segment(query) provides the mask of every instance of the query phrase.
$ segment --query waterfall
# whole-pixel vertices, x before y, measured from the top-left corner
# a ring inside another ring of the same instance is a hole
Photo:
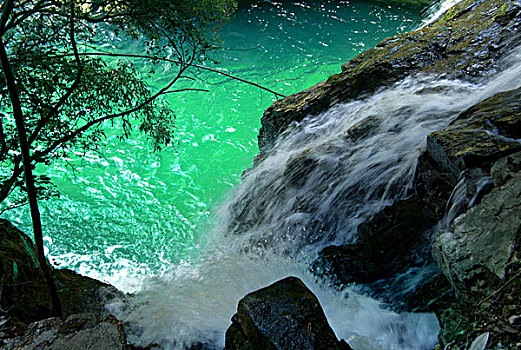
[[[436,344],[439,328],[436,318],[430,314],[393,313],[380,307],[377,301],[357,294],[354,289],[334,290],[308,272],[309,257],[326,244],[352,242],[356,237],[356,226],[365,218],[396,199],[406,196],[412,182],[416,162],[423,149],[427,135],[447,125],[463,110],[492,95],[521,86],[521,56],[518,49],[503,64],[506,69],[477,83],[472,83],[429,76],[410,77],[363,99],[335,106],[322,114],[308,117],[292,126],[279,138],[267,157],[246,173],[243,180],[215,216],[216,225],[210,231],[198,259],[175,267],[161,276],[150,278],[129,304],[114,301],[109,309],[128,325],[130,341],[138,345],[158,344],[167,349],[182,349],[192,344],[205,344],[210,348],[223,348],[224,333],[240,299],[247,293],[288,275],[299,276],[318,297],[337,336],[345,339],[356,349],[430,349]]]
[[[460,2],[462,0],[447,0],[443,1],[435,2],[426,10],[425,20],[423,22],[422,28],[432,23],[442,16],[446,11]]]

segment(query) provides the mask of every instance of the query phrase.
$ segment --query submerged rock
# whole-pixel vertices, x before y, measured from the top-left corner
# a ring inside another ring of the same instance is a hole
[[[262,350],[271,349],[285,349],[289,350],[308,349],[352,349],[343,341],[338,341],[326,318],[317,298],[304,284],[301,280],[295,277],[288,277],[269,286],[249,294],[240,300],[237,313],[232,319],[232,324],[226,332],[226,342],[225,349],[229,350],[256,349]]]

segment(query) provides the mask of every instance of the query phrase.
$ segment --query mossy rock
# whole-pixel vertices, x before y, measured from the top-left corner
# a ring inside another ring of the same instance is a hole
[[[374,48],[362,53],[342,66],[342,72],[301,92],[294,94],[276,102],[265,111],[261,121],[262,125],[259,135],[259,147],[262,153],[270,150],[278,136],[294,121],[300,122],[305,116],[318,114],[336,104],[360,98],[377,90],[395,83],[410,75],[425,74],[475,81],[492,72],[499,59],[509,53],[521,40],[519,27],[521,22],[519,3],[513,0],[463,0],[437,21],[428,26],[412,32],[385,39]]]

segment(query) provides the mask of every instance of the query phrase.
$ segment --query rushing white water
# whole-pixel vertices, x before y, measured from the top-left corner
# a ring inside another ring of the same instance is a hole
[[[359,295],[349,288],[339,292],[323,284],[308,272],[307,257],[326,243],[352,241],[357,223],[362,219],[396,198],[405,195],[413,177],[415,164],[428,134],[445,126],[464,109],[498,92],[521,86],[521,56],[517,50],[505,63],[509,68],[479,84],[433,78],[428,76],[409,78],[366,99],[337,106],[323,114],[307,118],[280,137],[269,156],[250,171],[217,216],[219,224],[211,232],[198,261],[174,267],[162,276],[146,281],[145,287],[128,306],[114,301],[110,309],[129,326],[132,342],[141,345],[156,343],[167,349],[180,349],[195,343],[209,344],[217,349],[224,346],[224,334],[239,301],[245,294],[289,275],[299,276],[316,293],[337,336],[345,339],[356,349],[428,349],[434,345],[439,328],[436,318],[430,314],[398,314],[381,309],[376,301]],[[354,131],[355,125],[370,126],[363,132]]]
[[[422,27],[424,27],[432,23],[442,16],[445,13],[452,7],[459,3],[462,0],[445,0],[447,1],[436,2],[431,6],[428,9],[425,18],[424,23]]]

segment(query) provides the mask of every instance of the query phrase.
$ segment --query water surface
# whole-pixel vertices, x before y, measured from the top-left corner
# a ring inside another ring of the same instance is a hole
[[[168,97],[177,114],[177,132],[175,146],[154,155],[144,139],[137,134],[130,140],[122,142],[117,139],[118,131],[109,131],[103,154],[90,154],[85,157],[73,154],[67,159],[41,171],[49,174],[62,193],[62,197],[41,203],[45,242],[54,264],[115,283],[120,287],[134,289],[128,276],[160,273],[173,264],[181,264],[198,255],[200,238],[204,238],[210,214],[226,193],[239,182],[241,173],[249,167],[258,151],[257,138],[262,112],[276,99],[272,94],[216,74],[196,71],[196,88],[209,89],[209,93],[200,92],[178,93]],[[233,18],[220,35],[224,48],[213,56],[220,63],[212,67],[261,84],[286,95],[302,90],[338,72],[342,63],[376,44],[384,38],[419,26],[421,18],[418,10],[394,4],[384,6],[380,3],[339,1],[248,1],[240,6]],[[17,223],[21,229],[30,232],[30,222],[26,210],[18,210],[4,215]],[[149,82],[158,87],[169,79],[170,69],[165,64]],[[141,53],[139,46],[123,42],[107,42],[105,50],[117,50],[130,47],[133,53]],[[75,165],[73,171],[67,164]]]

